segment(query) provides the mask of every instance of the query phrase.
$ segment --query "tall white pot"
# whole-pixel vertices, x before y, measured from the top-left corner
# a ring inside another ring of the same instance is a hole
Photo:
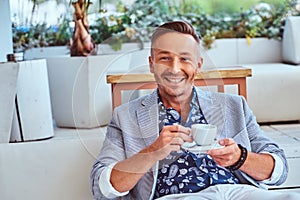
[[[14,142],[17,141],[19,142],[45,139],[53,137],[54,135],[52,116],[50,98],[48,76],[46,62],[45,58],[39,60],[35,60],[19,62],[17,63],[19,67],[19,72],[17,84],[17,90],[16,101],[14,101],[16,108],[14,114],[13,123],[12,125],[10,141]]]
[[[106,75],[107,71],[127,71],[129,66],[131,55],[127,54],[119,55],[118,53],[113,55],[103,55],[83,57],[55,57],[47,58],[47,62],[49,77],[51,99],[53,116],[58,127],[87,128],[92,128],[105,125],[108,123],[112,115],[111,92],[111,86],[106,83]]]
[[[19,67],[17,63],[13,63],[12,62],[8,63],[0,63],[0,109],[1,107],[0,116],[0,143],[8,143],[10,139],[10,134],[12,125],[13,115],[15,107],[15,98],[17,90],[17,83]]]

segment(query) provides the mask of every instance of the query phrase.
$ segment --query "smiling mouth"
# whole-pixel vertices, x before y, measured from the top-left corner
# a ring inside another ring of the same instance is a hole
[[[182,82],[185,78],[183,77],[165,77],[165,81],[166,80],[171,83],[176,83],[174,84]]]

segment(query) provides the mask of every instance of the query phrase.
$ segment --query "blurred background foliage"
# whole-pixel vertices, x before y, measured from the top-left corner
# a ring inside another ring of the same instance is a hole
[[[118,50],[124,42],[139,42],[141,43],[149,41],[153,29],[158,26],[167,21],[176,20],[184,20],[190,22],[196,29],[201,36],[205,47],[208,49],[215,39],[222,38],[246,38],[249,40],[255,37],[266,37],[280,40],[282,36],[283,28],[286,17],[292,15],[300,15],[299,3],[295,0],[255,0],[225,0],[164,0],[135,0],[132,4],[127,4],[120,0],[113,0],[116,11],[111,13],[104,8],[100,8],[96,3],[91,8],[88,14],[94,16],[93,21],[89,21],[90,25],[89,30],[93,40],[96,44],[105,43],[111,44],[113,49]],[[73,33],[72,16],[72,12],[66,14],[58,24],[49,26],[45,23],[39,24],[31,24],[23,25],[12,23],[14,50],[18,51],[34,47],[55,46],[68,45]]]
[[[256,5],[263,2],[271,5],[275,7],[279,7],[285,1],[283,0],[233,0],[225,0],[227,1],[221,0],[209,0],[211,1],[203,0],[184,0],[184,2],[182,5],[183,7],[187,5],[195,5],[198,7],[202,7],[205,11],[206,13],[211,15],[219,13],[229,13],[240,12],[241,8],[246,10],[250,8],[254,5]]]

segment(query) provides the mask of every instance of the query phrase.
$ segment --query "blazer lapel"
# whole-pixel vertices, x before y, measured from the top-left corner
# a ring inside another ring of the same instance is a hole
[[[141,133],[145,143],[145,146],[148,146],[154,142],[157,138],[159,134],[158,119],[158,115],[157,94],[157,90],[154,91],[156,92],[154,92],[145,99],[140,107],[137,111],[137,118]],[[147,183],[146,187],[152,188],[151,190],[150,199],[154,198],[153,197],[156,183],[158,171],[158,161],[152,168],[152,175],[153,179],[151,180],[152,181]],[[146,189],[144,188],[139,188],[142,189]]]
[[[199,89],[196,89],[200,107],[207,122],[208,123],[217,126],[218,131],[217,132],[218,136],[222,135],[226,135],[224,127],[225,121],[225,108],[224,110],[225,102],[225,96],[224,98],[220,98],[220,96],[215,93],[205,92]]]
[[[154,92],[152,94],[148,96],[145,100],[142,101],[142,105],[137,110],[137,118],[141,133],[142,136],[145,142],[146,147],[147,146],[151,144],[155,141],[159,134],[158,121],[158,113],[157,98],[157,94],[158,93]]]

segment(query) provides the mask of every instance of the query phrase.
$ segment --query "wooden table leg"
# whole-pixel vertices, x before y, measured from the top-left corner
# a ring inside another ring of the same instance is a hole
[[[239,85],[238,83],[238,91],[239,95],[240,95],[244,96],[247,101],[247,94],[246,83],[246,79],[245,77],[243,81],[240,81]]]
[[[225,89],[224,91],[224,85],[218,85],[217,88],[218,88],[218,92],[220,92],[224,93]]]
[[[247,94],[246,81],[246,77],[242,78],[229,78],[223,79],[224,81],[224,85],[237,85],[238,87],[238,94],[244,96],[247,101]]]
[[[117,87],[117,84],[113,84],[111,85],[112,103],[112,109],[115,110],[113,109],[119,105],[121,105],[122,99],[121,89],[122,90],[120,87]]]
[[[128,83],[113,83],[111,88],[112,94],[112,107],[113,109],[118,106],[122,104],[122,90],[134,90],[149,89],[153,89],[157,88],[157,85],[155,81],[151,81],[153,82],[146,82]]]

